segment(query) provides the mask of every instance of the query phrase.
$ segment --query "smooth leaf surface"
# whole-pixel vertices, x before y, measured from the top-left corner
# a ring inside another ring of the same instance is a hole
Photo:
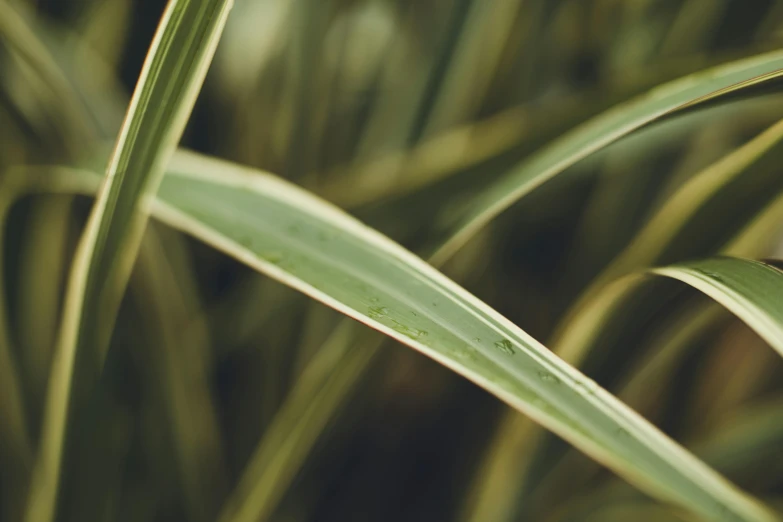
[[[726,257],[720,257],[689,262],[653,269],[651,273],[679,280],[693,287],[714,299],[741,319],[778,352],[783,356],[783,272],[767,264],[754,260]]]
[[[99,193],[78,249],[68,284],[61,332],[53,362],[44,416],[40,454],[33,473],[26,516],[27,522],[49,522],[55,518],[68,425],[74,411],[91,391],[99,375],[117,308],[137,252],[146,221],[150,201],[162,178],[166,164],[177,145],[194,104],[233,0],[172,0],[168,5],[147,57],[107,170],[104,186]],[[75,382],[83,393],[76,397]]]
[[[617,106],[577,127],[530,157],[478,194],[455,226],[450,238],[439,248],[434,257],[436,261],[448,258],[486,224],[526,194],[582,159],[638,129],[678,111],[689,109],[724,96],[735,95],[745,89],[758,86],[783,76],[783,52],[776,51],[702,71],[660,86],[639,97]]]

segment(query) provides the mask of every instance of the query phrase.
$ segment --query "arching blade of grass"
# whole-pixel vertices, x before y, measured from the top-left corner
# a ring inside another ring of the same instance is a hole
[[[594,93],[579,92],[541,104],[515,106],[481,120],[454,127],[429,137],[408,150],[398,150],[349,165],[339,165],[328,170],[319,180],[318,194],[344,208],[356,208],[385,199],[403,197],[437,184],[442,192],[451,193],[443,184],[457,176],[471,176],[467,171],[489,162],[520,160],[581,123],[651,89],[697,70],[715,67],[727,60],[711,55],[705,62],[705,57],[652,64],[642,75],[638,70],[632,75],[624,74],[603,85]],[[678,122],[677,127],[689,127],[706,124],[701,120],[715,118],[727,123],[727,118],[715,111],[707,115],[700,115],[689,122]],[[655,149],[660,141],[640,137],[640,149],[646,150]],[[462,190],[472,193],[474,187],[482,187],[481,178]],[[480,168],[483,185],[487,185],[487,168]],[[729,111],[744,114],[746,107],[732,107]],[[502,172],[492,172],[492,181],[502,176]],[[489,170],[502,169],[493,165]],[[395,176],[385,176],[390,172],[394,172]]]
[[[171,225],[191,233],[265,273],[426,354],[481,385],[649,492],[711,518],[731,512],[741,519],[763,519],[768,516],[745,501],[737,492],[603,390],[555,357],[548,350],[420,260],[337,210],[271,177],[261,176],[227,164],[192,155],[178,157],[159,193],[158,214]]]
[[[172,225],[194,235],[267,274],[420,351],[474,381],[649,492],[713,519],[728,512],[741,519],[767,516],[756,511],[723,482],[617,400],[557,358],[536,341],[416,257],[332,207],[283,182],[210,159],[191,155],[177,157],[159,193],[159,215]],[[732,497],[737,504],[732,506],[723,503]]]
[[[651,273],[680,280],[711,297],[739,317],[773,348],[783,355],[783,272],[762,262],[744,259],[727,257],[721,257],[683,263],[651,270]]]
[[[546,348],[415,256],[328,204],[276,178],[221,161],[187,153],[176,154],[153,207],[156,217],[201,239],[266,274],[422,352],[490,391],[650,494],[683,507],[708,519],[771,520],[775,518],[589,379],[550,353]]]
[[[137,251],[146,221],[150,203],[163,175],[166,163],[176,147],[200,89],[231,5],[232,0],[172,0],[168,5],[150,50],[108,167],[104,185],[98,196],[76,255],[67,290],[61,332],[53,363],[44,417],[40,452],[31,482],[26,518],[27,522],[49,522],[54,519],[62,472],[63,453],[67,445],[70,419],[82,400],[90,393],[100,373],[112,324]],[[79,396],[74,387],[78,382]]]
[[[783,53],[776,51],[696,73],[660,86],[637,98],[616,107],[586,122],[531,156],[476,196],[455,226],[447,241],[437,251],[433,259],[437,262],[448,258],[486,224],[526,194],[582,159],[638,129],[671,114],[726,96],[740,94],[743,90],[770,82],[783,76]]]

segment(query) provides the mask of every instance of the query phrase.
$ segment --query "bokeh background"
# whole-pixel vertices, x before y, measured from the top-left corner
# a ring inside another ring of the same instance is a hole
[[[334,402],[307,451],[285,449],[287,436],[268,438],[281,410],[304,416],[307,403],[285,411],[283,407],[306,388],[318,353],[340,320],[339,315],[188,238],[154,224],[120,314],[103,378],[101,398],[83,423],[78,471],[66,488],[62,520],[212,521],[260,441],[297,454],[271,476],[281,491],[267,519],[282,522],[588,520],[681,520],[680,515],[641,496],[552,436],[531,442],[514,427],[515,415],[491,396],[412,350],[388,340],[339,379]],[[181,145],[278,174],[332,201],[424,257],[433,250],[452,216],[476,191],[548,141],[603,110],[665,82],[712,65],[774,49],[783,44],[783,2],[775,0],[238,0]],[[448,274],[545,344],[570,303],[631,239],[654,210],[690,177],[783,116],[783,98],[773,91],[668,119],[606,149],[535,192],[481,233],[444,269]],[[778,357],[742,324],[675,283],[656,282],[602,333],[602,348],[585,361],[584,370],[614,393],[635,382],[630,404],[749,491],[778,503],[783,496],[783,368]],[[71,100],[31,81],[29,67],[8,46],[0,46],[0,173],[20,164],[68,164],[113,140],[165,3],[161,0],[10,0],[72,86]],[[22,371],[36,436],[68,265],[90,204],[86,197],[29,196],[11,206],[3,252],[8,332]],[[681,232],[662,262],[713,254],[783,188],[782,151],[773,151],[748,175],[717,197]],[[176,409],[185,408],[206,427],[190,438],[220,449],[202,469],[203,498],[194,499],[180,469]],[[678,342],[688,346],[666,371],[645,380],[632,381],[661,346]],[[167,384],[177,374],[193,380],[187,398],[173,398]],[[776,235],[765,244],[769,257],[781,252]],[[8,491],[15,478],[5,475],[0,484]]]

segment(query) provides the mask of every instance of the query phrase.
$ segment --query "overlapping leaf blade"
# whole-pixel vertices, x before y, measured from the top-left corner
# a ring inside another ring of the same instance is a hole
[[[50,522],[55,516],[62,471],[63,453],[73,412],[91,391],[99,375],[117,308],[137,252],[146,221],[150,201],[162,178],[166,164],[177,145],[194,104],[233,0],[172,0],[168,5],[151,47],[108,167],[106,181],[98,196],[79,247],[68,285],[61,333],[53,363],[44,420],[40,453],[31,482],[26,521],[31,522]],[[78,397],[74,390],[77,383],[81,392]]]
[[[783,272],[765,263],[752,260],[728,257],[718,257],[703,260],[693,261],[652,269],[651,273],[679,280],[693,287],[714,299],[741,319],[783,356]]]

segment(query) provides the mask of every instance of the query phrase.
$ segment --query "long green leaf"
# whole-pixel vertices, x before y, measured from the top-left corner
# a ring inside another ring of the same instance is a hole
[[[192,234],[265,273],[422,352],[487,389],[652,494],[688,508],[709,518],[723,517],[752,520],[772,519],[712,472],[590,380],[573,370],[525,333],[413,255],[330,206],[285,183],[229,164],[193,155],[178,156],[160,190],[156,214],[170,224]]]
[[[146,60],[107,170],[106,180],[95,204],[79,247],[68,285],[61,333],[53,364],[45,410],[40,454],[32,478],[26,520],[30,522],[50,522],[55,515],[69,420],[84,395],[90,392],[100,372],[106,346],[122,292],[126,284],[146,222],[150,201],[162,178],[165,167],[181,136],[212,57],[233,0],[172,0],[168,5]],[[74,388],[77,382],[82,396],[77,397]]]
[[[747,520],[776,520],[770,514],[601,388],[552,354],[539,343],[415,256],[337,209],[276,178],[221,161],[187,153],[176,154],[152,210],[159,219],[201,239],[274,278],[422,352],[493,393],[650,494],[686,508],[708,519]],[[64,171],[75,190],[89,188],[84,173]]]
[[[687,262],[651,270],[651,273],[679,280],[693,287],[714,299],[741,319],[783,356],[783,272],[762,262],[744,259],[727,257],[720,257],[703,260]]]
[[[754,509],[710,471],[599,387],[558,359],[536,341],[416,257],[332,207],[280,181],[206,158],[181,156],[173,165],[159,193],[159,215],[171,224],[198,237],[271,276],[424,353],[484,387],[649,492],[711,518],[733,514],[741,520],[768,516]]]
[[[436,261],[448,258],[486,224],[526,194],[582,159],[638,129],[673,113],[777,79],[783,74],[783,52],[776,51],[696,73],[658,87],[639,97],[616,107],[584,123],[529,158],[476,196],[456,225],[448,240],[439,248],[434,257]]]

